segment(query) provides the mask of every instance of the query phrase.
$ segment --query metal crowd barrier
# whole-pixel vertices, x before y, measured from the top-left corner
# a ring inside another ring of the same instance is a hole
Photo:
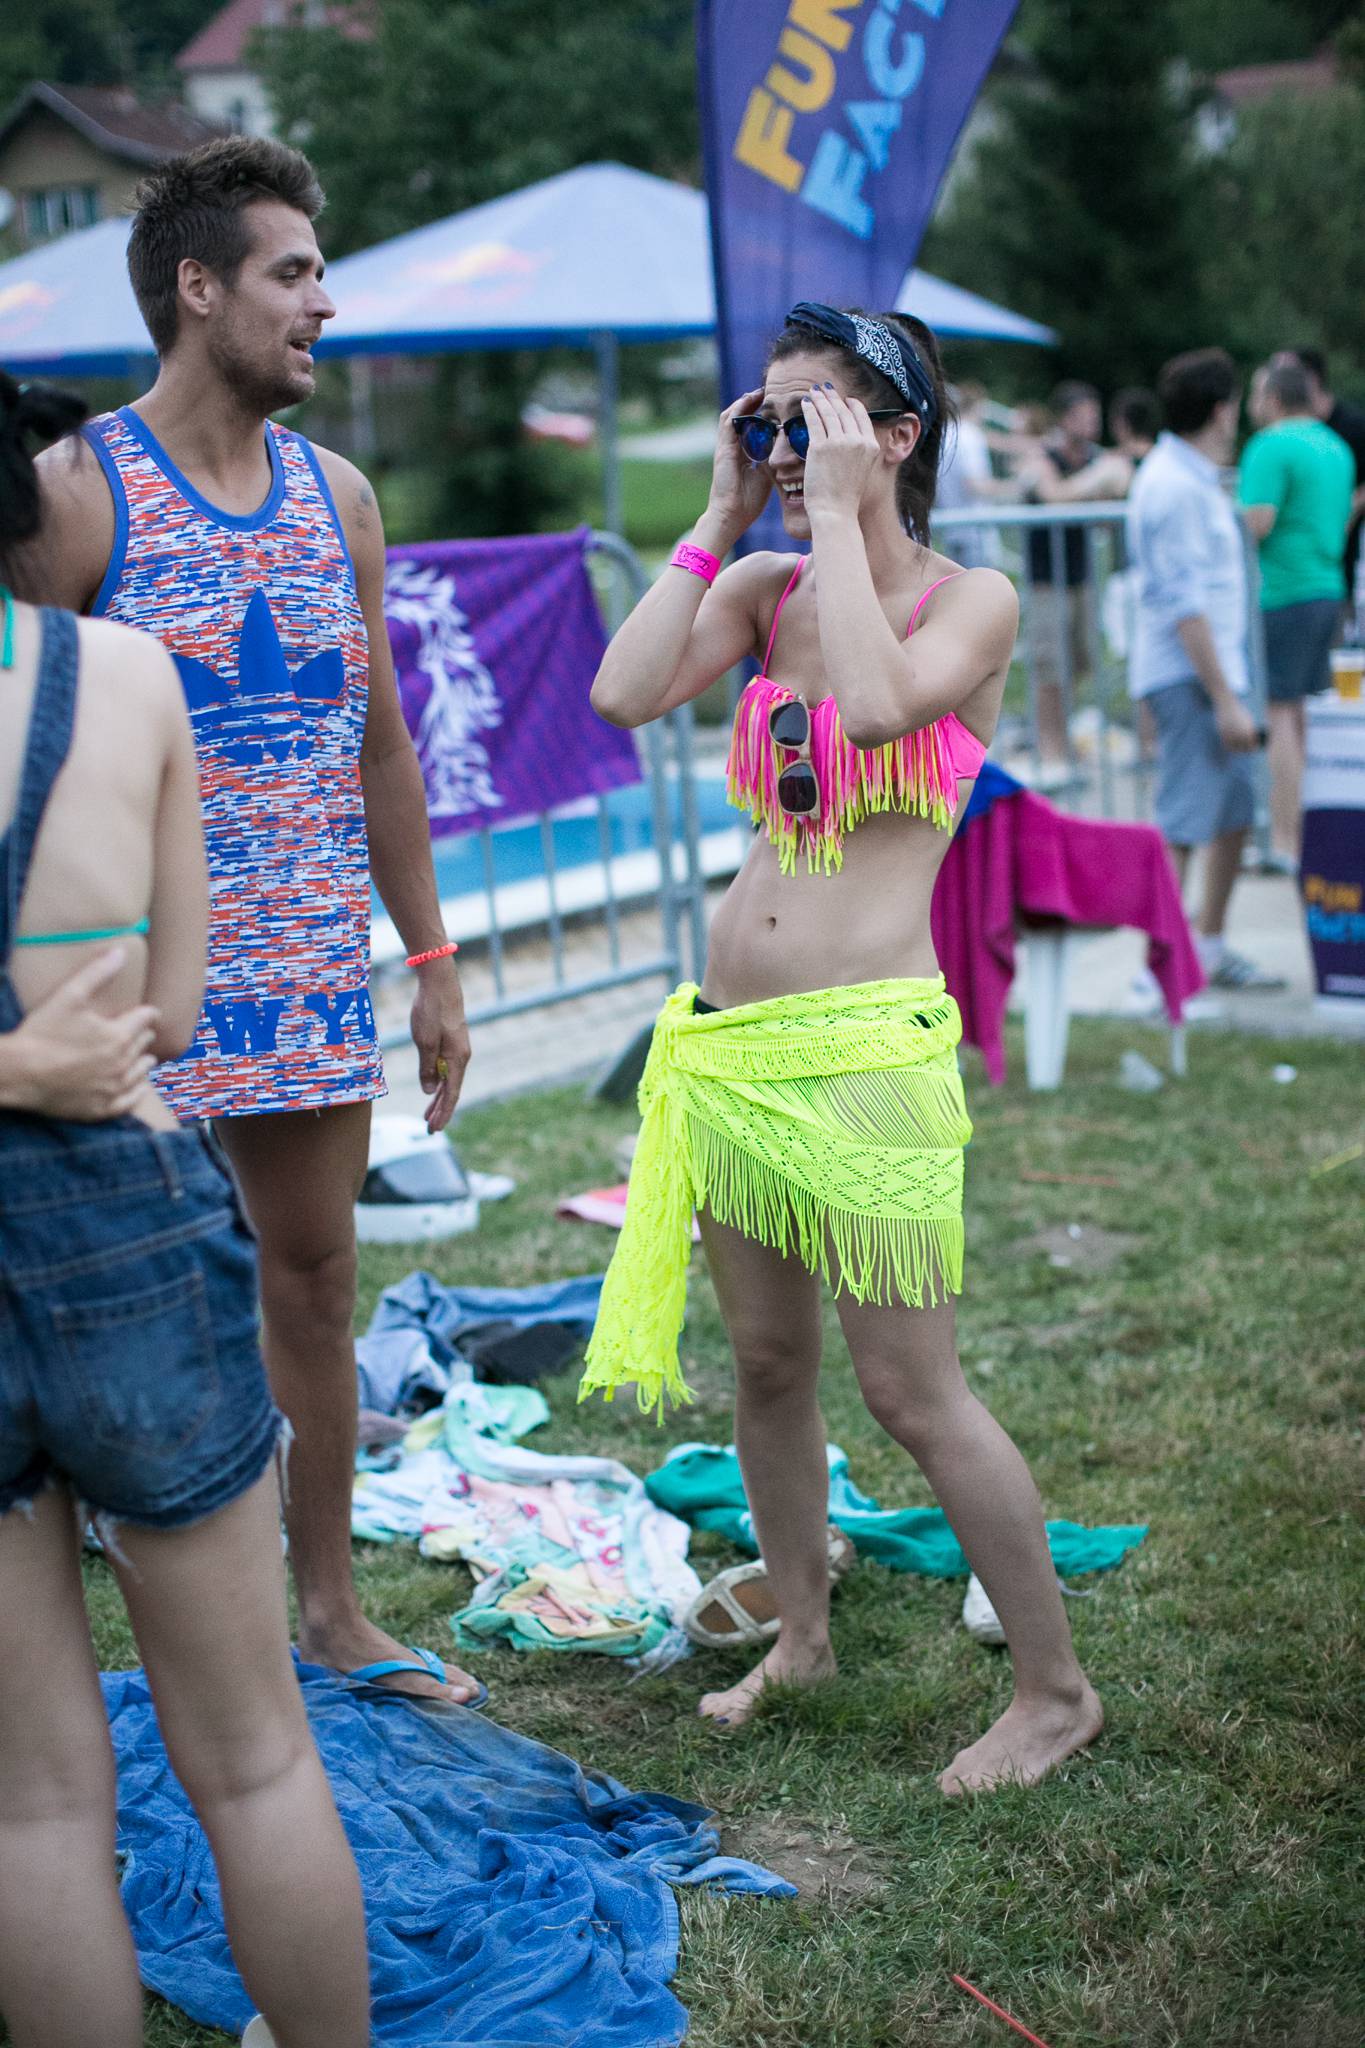
[[[543,873],[509,925],[507,886],[497,881],[493,831],[485,828],[467,836],[478,847],[484,883],[472,925],[452,932],[474,956],[486,945],[493,994],[469,1008],[470,1023],[479,1024],[656,978],[669,988],[688,972],[700,979],[705,957],[705,886],[692,711],[687,705],[637,733],[652,822],[652,849],[624,855],[613,850],[607,799],[595,798],[597,858],[573,865],[571,881],[560,870],[554,836],[555,810],[537,815]],[[1149,818],[1152,779],[1127,681],[1127,653],[1105,630],[1105,591],[1127,567],[1123,502],[1069,506],[998,505],[942,513],[934,521],[934,543],[956,558],[999,565],[1020,590],[1021,629],[994,758],[1022,763],[1035,778],[1043,768],[1039,714],[1040,692],[1050,682],[1059,686],[1065,734],[1065,772],[1055,793],[1070,808],[1110,817]],[[636,552],[616,534],[601,532],[590,537],[606,624],[613,633],[649,584]],[[510,942],[532,930],[548,935],[549,957],[545,978],[513,989],[507,971]],[[1247,535],[1252,705],[1264,705],[1264,655],[1258,607],[1256,548]],[[657,944],[637,957],[626,958],[621,919],[627,910],[657,920]],[[584,931],[606,944],[607,967],[588,973],[575,970],[569,938]],[[1030,575],[1028,538],[1041,530],[1047,536],[1049,584]],[[1068,539],[1083,535],[1085,577],[1067,586]],[[385,1050],[407,1043],[406,1028],[380,1034]],[[1108,624],[1132,627],[1131,612],[1120,605]],[[731,711],[743,676],[736,670],[727,681]],[[1042,594],[1059,589],[1078,593],[1061,605]],[[394,966],[375,952],[378,973]]]
[[[1111,577],[1126,570],[1123,502],[1108,501],[1064,508],[1028,505],[983,506],[934,516],[934,543],[954,558],[1000,567],[1016,585],[1021,603],[1020,633],[996,751],[1023,758],[1035,778],[1045,770],[1039,700],[1050,683],[1059,690],[1066,792],[1094,803],[1105,818],[1146,805],[1125,656],[1105,635],[1104,593]],[[1134,766],[1136,787],[1127,805],[1119,805],[1115,740],[1119,737]],[[1046,536],[1048,581],[1036,580],[1030,565],[1030,540],[1038,533]],[[1073,535],[1081,536],[1084,575],[1068,583],[1068,559],[1074,548]],[[1084,758],[1077,748],[1084,733]]]
[[[974,564],[990,562],[1011,576],[1021,599],[1021,623],[1012,676],[993,755],[1021,759],[1034,777],[1044,769],[1039,712],[1040,689],[1050,680],[1059,684],[1065,728],[1065,777],[1061,779],[1062,800],[1071,808],[1097,811],[1101,817],[1149,818],[1153,769],[1143,744],[1137,708],[1128,689],[1128,655],[1133,627],[1131,586],[1115,585],[1117,602],[1105,600],[1113,578],[1128,571],[1125,503],[1107,501],[1062,508],[1022,504],[974,507],[935,515],[932,535],[943,552]],[[1252,709],[1263,714],[1265,702],[1264,642],[1258,602],[1259,578],[1256,543],[1242,526],[1248,573],[1248,650]],[[1083,536],[1084,577],[1070,588],[1077,593],[1075,634],[1068,605],[1049,601],[1045,593],[1066,588],[1068,540],[1074,532]],[[1036,582],[1030,570],[1029,536],[1042,531],[1047,535],[1049,583]],[[1258,832],[1265,832],[1263,803]]]
[[[474,1026],[656,978],[670,988],[689,971],[699,973],[705,950],[704,895],[690,706],[642,729],[637,738],[650,804],[652,847],[625,853],[614,849],[607,797],[517,820],[538,830],[542,873],[526,882],[498,881],[494,831],[485,827],[465,836],[464,843],[477,847],[483,888],[442,906],[452,933],[473,960],[485,957],[493,995],[469,1005],[469,1021]],[[593,533],[587,547],[599,564],[599,597],[609,631],[614,631],[649,584],[636,552],[615,533]],[[595,815],[596,855],[563,870],[555,844],[555,820]],[[512,986],[508,960],[515,942],[530,937],[549,939],[545,974]],[[652,917],[658,941],[628,956],[622,926],[625,913]],[[400,972],[401,949],[376,941],[375,977]],[[601,951],[604,942],[608,965],[585,973],[573,955]],[[408,1043],[407,1029],[395,1027],[380,1033],[380,1047],[390,1050]]]

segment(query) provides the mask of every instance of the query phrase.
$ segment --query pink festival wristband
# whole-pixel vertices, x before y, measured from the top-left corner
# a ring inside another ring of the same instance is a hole
[[[713,583],[720,567],[719,558],[697,546],[686,542],[680,543],[671,559],[670,566],[677,566],[699,577],[708,585]]]

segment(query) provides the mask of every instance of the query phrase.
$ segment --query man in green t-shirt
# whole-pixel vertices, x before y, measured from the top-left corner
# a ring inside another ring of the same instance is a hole
[[[1348,443],[1313,414],[1311,382],[1301,363],[1278,359],[1257,374],[1251,409],[1260,429],[1248,442],[1241,461],[1239,495],[1248,526],[1258,541],[1268,678],[1272,840],[1274,856],[1287,867],[1298,868],[1304,741],[1304,699],[1330,685],[1329,655],[1346,593],[1342,557],[1352,509],[1354,462]]]

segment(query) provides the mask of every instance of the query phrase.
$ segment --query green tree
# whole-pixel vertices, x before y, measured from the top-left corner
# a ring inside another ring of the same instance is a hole
[[[1030,59],[996,80],[991,99],[994,123],[934,231],[923,259],[932,268],[1054,326],[1062,337],[1055,353],[1031,352],[1023,373],[1041,381],[1063,375],[1089,378],[1105,388],[1150,382],[1161,362],[1177,350],[1210,338],[1200,306],[1200,165],[1192,143],[1192,107],[1171,82],[1174,12],[1169,0],[1145,0],[1142,6],[1097,6],[1090,0],[1029,0],[1021,31]]]
[[[0,113],[34,80],[76,85],[127,83],[152,94],[176,89],[172,58],[218,9],[218,0],[31,0],[29,5],[7,9],[0,23]]]
[[[0,110],[5,110],[28,84],[39,79],[75,84],[99,84],[117,80],[123,75],[126,41],[115,0],[39,0],[35,3],[7,14],[0,26]]]
[[[1365,4],[1360,4],[1342,26],[1335,40],[1335,46],[1338,62],[1343,74],[1357,85],[1365,88]]]
[[[502,194],[586,161],[612,159],[666,175],[696,175],[698,156],[691,10],[687,0],[613,0],[610,8],[585,8],[580,0],[376,0],[355,9],[353,24],[321,29],[297,26],[266,32],[258,39],[281,131],[307,148],[328,189],[328,243],[338,254]]]
[[[1175,28],[1175,47],[1197,71],[1206,74],[1232,67],[1307,59],[1334,34],[1359,0],[1194,0],[1182,7]]]
[[[1365,241],[1357,231],[1365,188],[1365,90],[1348,81],[1328,93],[1307,97],[1282,95],[1242,111],[1232,143],[1215,166],[1206,276],[1208,295],[1222,310],[1221,334],[1247,363],[1280,348],[1306,342],[1324,349],[1342,388],[1365,396]]]
[[[697,175],[697,122],[690,0],[613,0],[610,8],[585,8],[580,0],[377,0],[356,10],[354,22],[325,29],[294,27],[264,33],[259,47],[282,132],[306,148],[329,195],[323,235],[329,255],[347,253],[589,161],[611,159],[665,175]],[[542,359],[499,352],[461,355],[443,364],[413,422],[413,438],[435,480],[430,516],[444,535],[523,531],[553,523],[565,508],[553,481],[555,466],[520,434],[520,415]]]

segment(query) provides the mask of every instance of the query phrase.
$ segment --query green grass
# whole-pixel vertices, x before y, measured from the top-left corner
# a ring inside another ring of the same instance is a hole
[[[495,1653],[480,1659],[499,1719],[627,1779],[714,1805],[740,1850],[798,1839],[828,1859],[837,1882],[791,1903],[684,1897],[680,1995],[692,2011],[691,2048],[988,2048],[1014,2037],[950,1985],[959,1970],[1056,2048],[1357,2048],[1365,2031],[1359,1807],[1348,1776],[1360,1728],[1361,1163],[1310,1178],[1310,1167],[1365,1135],[1359,1056],[1339,1046],[1196,1035],[1188,1085],[1137,1098],[1113,1085],[1122,1047],[1144,1039],[1136,1027],[1078,1023],[1063,1095],[1027,1096],[1016,1040],[1012,1084],[996,1093],[969,1075],[977,1129],[968,1167],[968,1287],[960,1319],[965,1370],[1031,1459],[1049,1512],[1082,1521],[1150,1521],[1146,1544],[1069,1609],[1080,1650],[1109,1711],[1106,1738],[1039,1790],[947,1806],[934,1772],[1006,1702],[1008,1667],[955,1626],[962,1588],[860,1565],[836,1599],[841,1687],[782,1700],[729,1740],[695,1719],[696,1692],[740,1675],[742,1655],[708,1654],[630,1687],[611,1661]],[[467,1161],[514,1172],[520,1188],[473,1236],[423,1254],[443,1279],[514,1283],[598,1268],[611,1247],[605,1232],[552,1218],[557,1195],[614,1178],[613,1147],[633,1118],[565,1090],[471,1112],[458,1128]],[[610,1450],[644,1472],[677,1440],[729,1438],[727,1357],[713,1297],[698,1260],[684,1347],[698,1404],[656,1431],[628,1406],[575,1408],[571,1378],[555,1382],[544,1448]],[[373,1613],[405,1637],[443,1648],[467,1577],[404,1552],[357,1548],[358,1573]],[[865,1417],[831,1316],[825,1387],[827,1421],[859,1483],[891,1505],[926,1501],[924,1482]],[[1127,1252],[1102,1272],[1055,1264],[1023,1241],[1072,1222],[1129,1235]],[[89,1568],[99,1649],[110,1666],[131,1654],[102,1566]],[[381,1288],[417,1262],[400,1248],[364,1253],[360,1328]],[[158,2006],[147,2023],[151,2048],[196,2048],[219,2039]],[[710,1537],[696,1545],[703,1570],[731,1555]],[[1287,1058],[1299,1069],[1293,1087],[1272,1084],[1270,1067]]]

